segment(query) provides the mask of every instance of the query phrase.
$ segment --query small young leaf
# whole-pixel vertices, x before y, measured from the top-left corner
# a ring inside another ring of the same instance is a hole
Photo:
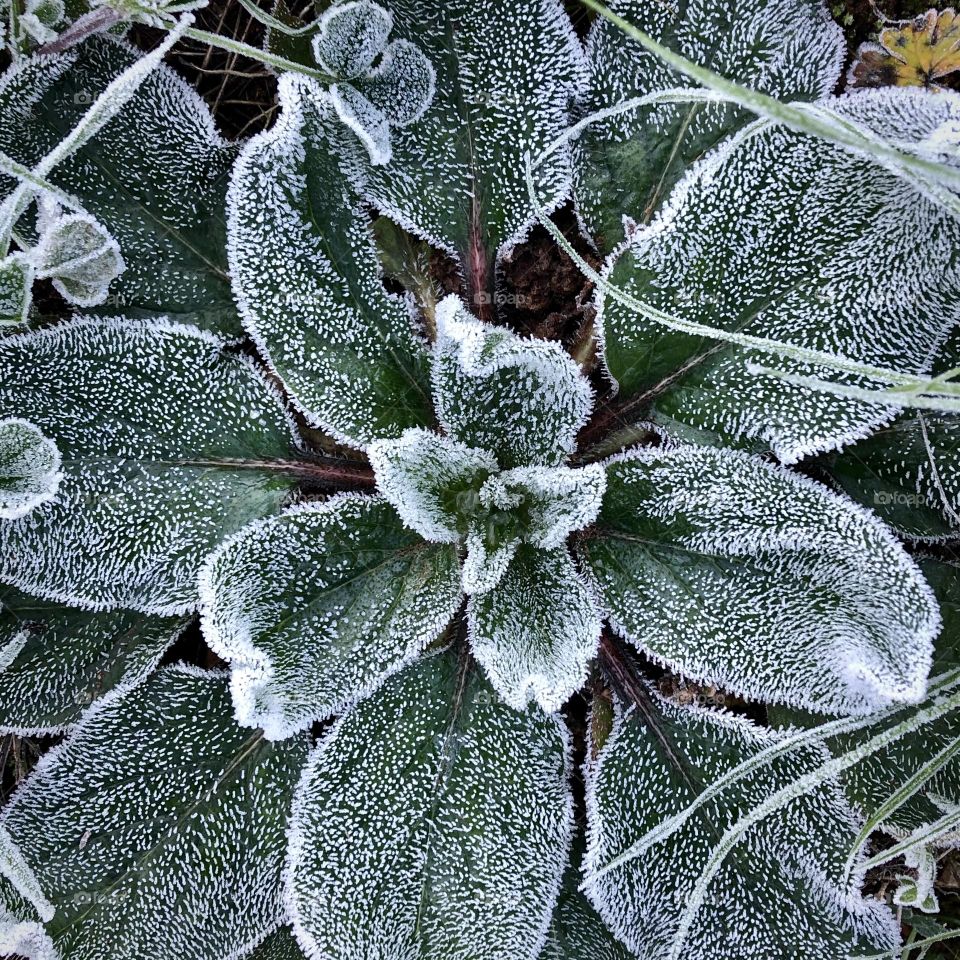
[[[442,633],[461,604],[458,556],[452,546],[427,544],[403,527],[392,508],[378,498],[345,494],[321,503],[295,508],[282,516],[254,523],[239,532],[212,557],[201,574],[204,632],[210,647],[233,664],[232,687],[237,718],[242,725],[262,727],[269,739],[281,739],[337,712],[378,687],[385,678],[415,658]]]
[[[70,739],[49,753],[3,812],[2,821],[57,912],[46,927],[62,960],[93,960],[107,955],[146,960],[162,957],[207,960],[240,957],[278,925],[282,914],[280,886],[288,805],[308,746],[303,738],[272,745],[232,723],[226,677],[185,667],[171,667],[134,690],[108,695],[86,715]]]
[[[282,927],[263,941],[249,956],[249,960],[304,960],[304,956],[297,943],[289,927]]]
[[[34,268],[28,257],[21,253],[14,253],[0,260],[0,328],[25,323],[28,317],[31,301],[31,294],[34,277]]]
[[[32,253],[38,278],[52,278],[55,287],[69,303],[86,308],[105,303],[111,282],[124,271],[125,265],[118,243],[95,219],[86,214],[75,213],[57,216],[48,224],[44,224],[39,244]]]
[[[297,938],[310,960],[355,960],[359,957],[494,960],[534,960],[540,950],[566,863],[572,811],[565,776],[565,736],[562,724],[534,709],[522,713],[504,705],[476,672],[450,652],[427,658],[389,681],[382,689],[340,720],[314,751],[297,791],[292,818],[287,901]]]
[[[589,663],[595,654],[601,627],[600,617],[587,586],[578,573],[565,546],[546,551],[523,543],[518,547],[495,588],[472,597],[468,610],[471,649],[500,695],[512,708],[523,709],[532,698],[548,713],[557,710],[585,682]]]
[[[196,606],[196,573],[204,557],[221,541],[253,518],[273,513],[288,495],[297,477],[271,468],[271,462],[289,457],[294,443],[293,428],[276,393],[246,356],[224,353],[224,342],[195,328],[162,321],[80,320],[0,340],[0,409],[25,412],[57,445],[65,461],[58,496],[23,519],[0,524],[0,579],[39,596],[93,609],[124,607],[167,616]]]
[[[101,132],[51,173],[49,180],[81,201],[89,213],[117,239],[127,268],[112,286],[106,309],[126,316],[163,313],[227,335],[241,332],[226,273],[223,210],[227,176],[238,149],[218,135],[208,108],[190,86],[163,65],[145,80],[136,95]],[[141,54],[120,40],[99,34],[63,55],[22,58],[0,81],[0,150],[31,168],[71,130],[95,98]]]
[[[940,619],[930,587],[890,532],[871,514],[812,481],[745,453],[678,446],[642,449],[609,463],[607,492],[595,535],[581,540],[581,557],[594,576],[614,628],[654,658],[697,680],[717,684],[749,696],[825,712],[863,713],[897,701],[915,702],[923,696]]]
[[[62,479],[60,454],[56,444],[45,436],[40,429],[28,421],[16,418],[0,419],[0,522],[22,518],[39,506],[54,499]]]
[[[663,960],[671,948],[682,911],[710,852],[726,829],[775,790],[822,764],[826,752],[814,746],[795,751],[767,764],[702,807],[665,841],[594,879],[590,878],[666,818],[684,810],[711,782],[773,741],[775,735],[733,715],[692,707],[679,707],[651,694],[646,710],[618,716],[613,732],[596,760],[588,766],[587,797],[589,847],[586,858],[587,892],[602,918],[641,960]],[[722,867],[698,913],[681,955],[694,960],[722,957],[840,957],[890,948],[900,942],[892,914],[879,901],[863,899],[858,889],[840,882],[847,848],[857,830],[836,786],[823,786],[752,829]]]
[[[338,142],[343,136],[327,95],[313,82],[287,75],[280,80],[281,119],[272,129],[250,141],[235,167],[228,196],[231,275],[245,325],[310,422],[345,443],[361,447],[378,438],[399,436],[406,427],[431,425],[426,349],[415,334],[410,302],[385,291],[367,213],[345,182],[337,162]]]
[[[746,86],[785,100],[818,99],[828,96],[837,83],[845,51],[842,32],[830,18],[821,0],[710,0],[694,4],[647,3],[642,0],[612,0],[609,8],[684,56]],[[689,166],[754,117],[732,104],[688,103],[647,106],[593,123],[580,138],[574,151],[577,206],[583,220],[607,252],[624,238],[622,218],[647,224]],[[591,82],[580,111],[587,115],[660,90],[687,87],[688,81],[641,47],[614,24],[598,16],[586,40]]]
[[[352,0],[344,3],[336,3],[324,12],[318,23],[318,31],[312,42],[314,54],[321,68],[338,78],[348,80],[356,78],[371,68],[375,60],[383,51],[387,44],[389,35],[393,27],[393,19],[389,11],[370,0]]]
[[[147,679],[183,628],[183,621],[173,618],[152,618],[126,611],[95,613],[74,609],[27,596],[12,588],[0,586],[0,732],[20,734],[59,733],[71,726],[88,706],[112,688],[130,689]]]
[[[641,301],[681,319],[838,355],[862,363],[906,373],[927,371],[936,348],[960,318],[960,221],[872,160],[779,126],[767,127],[743,144],[728,143],[696,166],[678,186],[657,221],[637,233],[607,266],[610,282]],[[599,316],[605,361],[625,400],[652,405],[654,413],[738,442],[761,441],[786,463],[863,438],[892,418],[891,408],[818,392],[748,371],[751,361],[771,366],[771,355],[670,330],[607,298]],[[960,117],[960,98],[905,89],[868,92],[830,102],[839,116],[906,145],[915,145]],[[863,378],[776,357],[775,363],[792,373],[871,387]]]
[[[433,356],[433,390],[437,415],[446,432],[462,443],[493,452],[503,469],[530,464],[558,465],[573,451],[576,434],[585,423],[593,403],[593,390],[574,362],[556,342],[523,338],[506,329],[483,324],[469,313],[459,299],[451,295],[440,304],[437,311],[438,337]]]
[[[491,453],[476,449],[429,431],[410,429],[395,441],[376,441],[367,450],[376,476],[378,490],[395,508],[406,526],[432,542],[457,542],[466,531],[464,518],[480,505],[479,489],[489,475],[498,472],[498,463]]]
[[[582,87],[586,76],[581,47],[559,0],[393,0],[394,35],[417,45],[436,70],[436,91],[429,109],[415,124],[391,131],[392,159],[384,166],[359,165],[365,193],[377,208],[415,234],[460,257],[478,296],[490,297],[492,276],[484,277],[497,253],[504,254],[523,238],[535,220],[524,181],[524,156],[535,156],[567,127],[571,100]],[[538,196],[549,209],[558,205],[568,194],[570,177],[568,152],[560,151],[538,171]]]

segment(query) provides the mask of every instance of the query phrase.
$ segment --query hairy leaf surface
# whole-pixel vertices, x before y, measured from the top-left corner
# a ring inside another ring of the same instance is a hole
[[[262,727],[269,738],[280,739],[331,715],[377,687],[384,678],[415,658],[443,632],[462,602],[457,552],[450,544],[427,544],[415,533],[404,528],[393,508],[379,498],[344,494],[323,503],[300,506],[283,515],[255,523],[242,530],[213,556],[201,575],[204,632],[210,646],[233,664],[232,687],[237,718],[244,725]]]
[[[289,494],[294,477],[271,468],[271,461],[284,461],[293,450],[293,429],[276,394],[246,356],[224,353],[224,342],[195,328],[164,321],[82,320],[8,338],[0,342],[0,411],[25,412],[61,449],[64,476],[57,497],[20,520],[0,524],[0,578],[30,593],[93,609],[124,607],[165,615],[190,609],[196,602],[196,572],[206,554],[250,519],[274,512]]]
[[[68,728],[92,702],[115,687],[129,689],[145,680],[184,627],[182,618],[156,618],[128,611],[88,612],[31,597],[12,588],[0,586],[0,731],[7,733],[56,733]]]
[[[685,57],[747,87],[785,100],[818,99],[829,95],[838,80],[844,55],[843,35],[819,0],[762,0],[758,2],[698,0],[676,4],[650,3],[639,0],[613,0],[609,8]],[[731,104],[682,103],[647,106],[599,121],[588,128],[574,150],[577,207],[585,223],[607,252],[623,238],[623,216],[642,224],[649,221],[688,168],[704,154],[754,118],[752,114]],[[585,116],[657,91],[686,87],[691,83],[602,17],[598,16],[586,40],[591,82],[580,110]]]
[[[133,98],[101,132],[51,173],[52,183],[78,198],[119,243],[127,269],[111,286],[110,297],[100,310],[129,316],[163,313],[227,335],[241,332],[227,277],[223,207],[227,175],[237,153],[236,146],[221,139],[208,108],[192,88],[164,65],[149,75]],[[0,107],[5,121],[0,127],[0,150],[22,163],[32,167],[73,129],[93,100],[140,55],[125,43],[101,34],[64,55],[24,58],[0,80]],[[8,190],[11,182],[4,178],[1,187]]]
[[[465,444],[492,452],[503,468],[532,464],[558,465],[573,451],[576,434],[587,420],[593,401],[593,389],[570,357],[557,342],[523,338],[507,329],[483,323],[470,314],[459,299],[451,295],[440,304],[437,313],[438,338],[434,348],[432,382],[437,415],[446,432]]]
[[[231,276],[245,325],[312,424],[321,427],[343,442],[361,447],[378,438],[398,436],[405,428],[432,424],[426,350],[416,335],[410,302],[385,290],[367,213],[345,181],[336,157],[343,134],[328,96],[315,83],[287,75],[280,83],[281,119],[271,130],[253,139],[244,150],[234,172],[228,197]]]
[[[545,550],[526,544],[519,545],[497,586],[472,598],[468,611],[472,653],[484,668],[493,686],[508,704],[522,710],[532,698],[546,711],[556,711],[586,680],[588,665],[595,652],[601,629],[600,615],[565,546]]]
[[[847,956],[890,948],[899,943],[897,925],[885,906],[840,883],[847,848],[857,834],[854,821],[836,785],[828,785],[792,802],[788,807],[751,829],[730,855],[710,887],[681,953],[692,960],[748,956],[762,960]],[[589,845],[585,865],[588,877],[624,852],[667,817],[680,813],[713,781],[775,740],[773,734],[730,714],[671,704],[652,694],[647,710],[618,716],[607,744],[588,768],[587,791]],[[821,748],[805,748],[777,759],[734,784],[694,813],[666,840],[591,882],[586,891],[604,920],[641,960],[660,960],[669,953],[682,911],[708,857],[726,829],[780,787],[819,766],[826,757]]]
[[[609,280],[635,297],[680,319],[832,353],[863,363],[908,373],[928,370],[935,348],[960,318],[960,221],[878,164],[817,139],[770,126],[741,145],[727,144],[702,162],[679,184],[660,217],[613,257],[608,268]],[[672,331],[607,298],[600,319],[605,362],[625,401],[652,406],[653,414],[722,435],[727,441],[764,443],[784,462],[843,446],[867,435],[893,418],[891,408],[824,393],[747,371],[749,362],[782,368],[796,374],[871,386],[869,381],[765,353]],[[914,144],[958,122],[960,97],[883,89],[830,102],[841,117],[862,124],[891,141]]]
[[[104,697],[85,717],[69,740],[43,757],[37,769],[6,808],[1,819],[57,912],[47,926],[63,960],[93,960],[107,955],[142,960],[176,956],[190,960],[219,960],[241,956],[279,924],[281,916],[281,875],[288,804],[308,746],[303,738],[273,745],[232,722],[227,677],[184,667],[167,668],[138,689]]]
[[[597,523],[597,534],[580,542],[581,556],[595,578],[612,625],[641,649],[689,677],[733,689],[749,697],[794,704],[817,711],[868,712],[892,701],[916,701],[924,695],[934,639],[941,625],[935,601],[920,572],[889,531],[874,516],[810,480],[741,452],[679,446],[641,449],[609,463],[607,495]]]
[[[565,737],[561,723],[534,708],[521,713],[503,704],[476,670],[465,676],[456,655],[444,652],[407,669],[338,722],[313,753],[298,789],[292,820],[288,899],[297,938],[311,960],[414,960],[455,960],[533,960],[539,952],[564,870],[570,831],[570,805],[565,780]]]
[[[391,133],[393,156],[388,164],[364,169],[365,192],[378,208],[414,233],[459,256],[478,296],[491,297],[492,271],[483,283],[478,275],[488,271],[497,252],[505,252],[524,237],[535,218],[524,180],[524,155],[535,156],[567,127],[570,103],[586,80],[582,51],[559,1],[555,0],[397,0],[391,4],[395,35],[417,44],[436,70],[436,91],[431,106],[419,121]],[[552,209],[566,197],[570,182],[569,155],[563,150],[540,169],[537,186],[540,202]]]

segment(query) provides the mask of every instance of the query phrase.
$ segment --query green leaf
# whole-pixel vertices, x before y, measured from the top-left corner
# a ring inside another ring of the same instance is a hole
[[[249,960],[304,960],[304,956],[299,947],[289,927],[283,927],[272,934],[249,955]]]
[[[571,863],[567,869],[544,947],[538,960],[635,960],[634,956],[608,929],[583,893],[578,889],[583,846],[582,838],[577,838]]]
[[[688,677],[762,700],[784,702],[823,712],[864,713],[896,701],[914,702],[923,697],[940,618],[930,588],[890,531],[872,515],[811,480],[744,453],[678,445],[664,448],[643,448],[609,463],[607,491],[594,536],[583,537],[579,547],[583,562],[592,572],[612,626],[640,649]]]
[[[238,148],[220,138],[208,109],[193,89],[163,65],[147,78],[129,104],[95,137],[53,171],[48,179],[76,198],[118,241],[127,269],[112,285],[110,297],[100,311],[132,316],[164,313],[228,335],[241,332],[227,277],[223,211],[227,177]],[[100,34],[63,55],[24,58],[0,80],[0,110],[5,118],[0,130],[0,151],[31,167],[68,134],[97,95],[141,54],[120,40]]]
[[[503,469],[529,464],[558,465],[574,450],[576,436],[590,414],[594,391],[573,360],[557,342],[523,338],[509,330],[479,322],[455,295],[440,303],[437,312],[438,337],[433,356],[433,394],[438,418],[445,431],[458,441],[493,453]]]
[[[214,960],[242,955],[278,925],[282,916],[281,883],[288,806],[308,746],[303,738],[273,745],[232,722],[226,677],[186,667],[171,667],[134,690],[109,695],[95,706],[65,743],[51,751],[5,809],[1,819],[57,912],[46,926],[62,960],[90,960],[108,955],[140,960],[174,956],[190,960]]]
[[[785,100],[818,99],[828,96],[838,81],[845,51],[842,33],[820,0],[733,0],[674,5],[645,3],[641,0],[613,0],[609,8],[686,57],[748,87]],[[607,252],[623,239],[623,216],[642,224],[649,221],[690,166],[753,118],[750,113],[729,103],[682,103],[640,107],[591,124],[576,144],[574,155],[576,205],[585,223]],[[587,59],[590,66],[590,84],[580,110],[585,116],[654,92],[689,86],[687,81],[604,18],[598,17],[587,36]]]
[[[184,621],[174,618],[154,618],[127,611],[92,613],[33,598],[9,587],[0,586],[0,732],[21,734],[54,733],[65,731],[93,701],[114,688],[130,689],[147,679],[183,628]]]
[[[670,952],[683,910],[710,853],[725,830],[777,789],[821,765],[826,755],[821,748],[809,746],[773,760],[701,807],[664,841],[599,876],[590,877],[626,851],[663,820],[684,810],[710,783],[775,740],[775,735],[729,713],[675,705],[651,694],[643,709],[619,716],[604,748],[587,770],[588,847],[585,865],[588,878],[587,893],[603,919],[641,960],[663,960]],[[846,957],[853,951],[868,952],[900,943],[897,925],[883,903],[862,897],[858,889],[840,881],[847,849],[856,829],[837,787],[827,784],[754,827],[721,866],[680,954],[693,960],[721,957]]]
[[[843,782],[850,803],[867,818],[873,820],[884,803],[944,751],[960,742],[960,711],[953,711],[869,756],[844,775]],[[899,839],[913,831],[940,818],[943,814],[942,806],[930,798],[942,798],[960,803],[960,756],[955,755],[944,763],[898,806],[882,819],[881,829]],[[926,559],[921,561],[921,568],[939,600],[944,626],[935,646],[932,676],[944,675],[960,668],[960,563]],[[836,756],[852,749],[901,719],[895,716],[873,728],[830,738],[829,745]],[[792,710],[779,709],[771,711],[771,720],[779,726],[798,725],[806,728],[821,723],[823,718]],[[955,831],[939,842],[956,844],[960,837]]]
[[[288,904],[297,938],[308,956],[334,960],[394,956],[424,960],[534,960],[542,944],[567,859],[571,813],[565,770],[566,737],[561,722],[534,709],[522,713],[504,705],[476,672],[453,654],[444,652],[407,669],[338,722],[313,753],[299,787],[292,814]]]
[[[224,353],[224,342],[193,327],[160,321],[80,320],[0,340],[0,409],[26,413],[57,445],[63,457],[63,476],[57,497],[21,520],[0,523],[0,578],[30,593],[91,609],[124,607],[164,615],[185,611],[196,605],[196,573],[201,562],[215,546],[251,519],[277,511],[297,478],[286,458],[294,450],[293,428],[277,395],[246,355]]]
[[[532,698],[548,713],[556,710],[583,685],[600,636],[601,620],[586,583],[577,571],[565,545],[547,551],[524,543],[518,547],[500,581],[491,589],[473,597],[467,610],[472,651],[501,697],[514,709],[523,709]]]
[[[436,93],[424,117],[409,126],[391,131],[392,160],[384,166],[363,165],[364,191],[376,207],[409,230],[461,258],[476,296],[492,296],[492,263],[497,254],[506,252],[523,238],[535,220],[524,182],[524,156],[537,156],[568,125],[569,105],[584,83],[585,71],[581,47],[558,0],[396,0],[390,4],[396,36],[412,42],[424,52],[436,71]],[[538,196],[549,209],[557,206],[569,194],[570,158],[563,149],[538,171]]]
[[[681,320],[825,352],[865,364],[911,374],[927,370],[937,345],[960,318],[960,222],[875,162],[813,137],[767,126],[744,143],[728,142],[688,173],[657,220],[634,236],[608,266],[608,280],[636,299]],[[607,297],[599,321],[606,364],[624,399],[624,417],[644,405],[660,416],[723,435],[730,442],[763,441],[785,462],[843,446],[866,436],[892,418],[891,408],[812,391],[806,386],[752,373],[750,363],[770,364],[770,354],[670,330]],[[960,117],[960,97],[932,97],[922,91],[878,90],[832,101],[832,108],[843,117],[905,144],[915,144]],[[778,357],[775,362],[789,372],[871,387],[864,378]]]
[[[39,506],[52,500],[56,495],[62,478],[60,453],[55,443],[43,435],[42,431],[30,422],[17,418],[0,419],[0,522],[22,518]]]
[[[244,725],[262,727],[267,737],[278,740],[346,708],[350,703],[376,689],[384,679],[414,659],[443,632],[461,604],[459,561],[454,546],[428,544],[403,526],[393,509],[379,498],[343,494],[320,504],[308,504],[241,530],[212,557],[200,575],[204,634],[214,650],[233,664],[232,686],[237,719]]]
[[[231,275],[245,325],[312,425],[321,427],[342,442],[361,447],[378,438],[398,436],[406,427],[432,425],[426,349],[415,333],[411,302],[385,291],[367,212],[344,180],[337,158],[344,135],[328,97],[313,81],[287,75],[280,82],[281,119],[271,130],[253,139],[243,151],[234,172],[228,197]]]
[[[18,325],[27,322],[32,296],[32,288],[35,272],[32,264],[27,256],[21,253],[13,253],[0,260],[0,328]]]

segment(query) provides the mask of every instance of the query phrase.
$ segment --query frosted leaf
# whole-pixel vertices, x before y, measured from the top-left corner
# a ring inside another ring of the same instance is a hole
[[[437,415],[445,430],[458,441],[493,452],[503,468],[532,464],[558,465],[574,450],[576,435],[588,418],[593,402],[593,390],[572,359],[557,342],[523,338],[506,329],[484,324],[471,315],[457,297],[449,296],[437,308],[438,335],[433,354],[433,392]]]
[[[466,517],[480,505],[479,489],[488,475],[498,472],[497,460],[489,452],[472,448],[432,432],[419,429],[409,429],[397,440],[375,441],[367,451],[377,479],[377,489],[395,508],[406,526],[430,541],[457,542],[466,531]]]
[[[683,319],[837,354],[860,362],[909,373],[928,370],[935,348],[960,318],[960,222],[873,161],[782,127],[769,127],[741,147],[722,147],[687,174],[654,224],[638,232],[607,268],[612,283],[647,303]],[[608,299],[599,320],[606,364],[626,400],[652,390],[653,414],[741,441],[767,444],[785,462],[845,446],[890,421],[893,410],[748,373],[750,361],[843,383],[872,384],[848,375],[670,331]],[[951,117],[960,117],[960,96],[903,89],[872,90],[829,102],[832,110],[899,143],[916,143]]]
[[[572,810],[565,775],[566,734],[561,722],[534,709],[520,713],[504,705],[477,672],[448,652],[411,666],[339,721],[312,754],[297,791],[292,815],[287,899],[296,937],[310,960],[455,960],[534,960],[541,948],[567,858]]]
[[[600,617],[587,586],[578,573],[565,547],[547,550],[521,544],[495,589],[471,598],[467,612],[472,652],[505,702],[520,710],[532,699],[549,713],[558,709],[586,680],[589,662],[595,654],[601,627]]]
[[[597,914],[584,894],[579,890],[583,840],[579,837],[574,846],[574,854],[568,867],[547,936],[546,942],[538,960],[636,960],[621,942],[616,939]]]
[[[503,578],[520,544],[520,537],[514,536],[492,542],[486,525],[476,524],[465,540],[466,554],[462,569],[462,582],[464,591],[468,594],[483,594],[497,586]]]
[[[387,164],[391,157],[390,125],[407,125],[421,117],[429,106],[435,91],[435,71],[427,58],[416,44],[400,39],[388,45],[387,40],[393,26],[393,16],[382,7],[367,0],[335,4],[319,20],[319,31],[312,41],[314,56],[322,68],[343,82],[333,84],[330,89],[333,104],[340,120],[356,133],[368,151],[372,164]]]
[[[247,356],[224,353],[224,342],[195,328],[161,321],[80,320],[0,340],[0,410],[24,411],[62,453],[64,465],[58,496],[21,520],[0,523],[0,579],[36,595],[94,609],[124,607],[167,616],[196,606],[196,573],[201,562],[213,548],[250,519],[275,512],[294,486],[297,476],[271,468],[271,461],[286,460],[293,450],[293,430],[279,398]]]
[[[338,3],[326,10],[318,22],[318,31],[312,42],[314,56],[323,70],[341,79],[352,79],[361,75],[371,68],[376,58],[383,52],[393,25],[393,19],[389,11],[369,0],[353,0],[353,2]]]
[[[27,0],[18,21],[18,27],[38,44],[48,43],[56,39],[57,31],[53,28],[65,17],[65,5],[63,0]]]
[[[154,671],[160,659],[181,632],[184,622],[174,618],[152,618],[126,611],[91,613],[33,598],[14,589],[0,585],[0,732],[20,734],[59,733],[70,727],[91,703],[113,688],[129,689],[144,681]]]
[[[224,199],[227,177],[239,149],[219,136],[208,108],[194,90],[171,70],[162,65],[149,75],[131,101],[90,141],[52,171],[49,180],[83,202],[84,207],[117,241],[128,269],[114,282],[102,311],[130,316],[163,313],[224,333],[239,334],[240,325],[228,282],[225,251]],[[0,150],[31,168],[74,127],[96,96],[143,53],[110,36],[100,34],[62,55],[24,57],[0,78]],[[2,178],[0,194],[8,191],[13,181]]]
[[[417,45],[436,71],[435,94],[428,110],[416,124],[391,130],[392,157],[386,165],[374,166],[358,157],[356,174],[364,180],[364,192],[374,205],[408,230],[459,256],[479,295],[492,293],[483,277],[474,275],[478,266],[481,274],[498,254],[504,254],[525,236],[535,219],[524,180],[524,156],[536,156],[569,125],[569,104],[586,79],[581,47],[559,0],[394,0],[389,4],[394,22],[393,36]],[[569,194],[570,168],[568,151],[561,150],[538,171],[538,196],[549,209],[558,206]]]
[[[943,751],[960,740],[960,710],[955,710],[909,734],[863,760],[843,775],[843,785],[850,803],[866,817],[872,817],[888,798]],[[942,675],[960,668],[960,566],[957,562],[921,560],[921,568],[939,600],[944,627],[936,643],[931,677]],[[943,812],[936,798],[945,797],[960,803],[960,757],[953,756],[902,805],[885,817],[880,829],[900,840],[915,830],[938,819]],[[902,720],[899,714],[867,730],[832,738],[828,742],[833,753],[838,755],[858,746],[876,734]],[[812,726],[823,722],[823,717],[786,709],[771,711],[771,721],[778,726]],[[940,845],[960,846],[960,832],[955,831],[939,840]]]
[[[427,544],[403,527],[391,507],[378,498],[345,494],[322,503],[304,506],[245,528],[212,557],[201,574],[202,622],[207,644],[232,664],[232,689],[237,719],[243,725],[261,727],[270,739],[281,739],[337,712],[378,687],[386,677],[414,659],[443,632],[461,604],[458,557],[453,547]]]
[[[522,510],[522,531],[524,541],[541,548],[550,549],[562,546],[571,532],[581,530],[593,523],[599,512],[606,485],[606,475],[603,466],[594,464],[579,469],[534,467],[521,467],[506,471],[488,479],[480,489],[480,502],[492,508]]]
[[[28,258],[23,253],[13,253],[0,260],[0,329],[7,326],[18,325],[26,322],[31,304],[31,293],[34,276],[34,269]]]
[[[655,659],[696,680],[720,685],[751,698],[787,703],[822,712],[864,713],[893,702],[916,702],[924,695],[934,639],[941,625],[935,601],[921,573],[890,532],[875,516],[810,480],[745,453],[679,446],[641,449],[609,464],[607,491],[594,535],[580,541],[581,558],[593,575],[614,628]]]
[[[632,0],[612,0],[612,10],[685,57],[747,87],[783,100],[819,99],[829,95],[839,79],[845,52],[842,30],[831,20],[822,0],[701,0],[680,6]],[[680,103],[654,105],[619,114],[589,126],[574,148],[577,209],[584,223],[607,251],[624,237],[623,216],[641,224],[649,221],[689,166],[728,136],[754,119],[752,114],[731,104]],[[604,18],[597,17],[586,40],[591,83],[580,104],[584,116],[660,90],[686,87],[691,83]]]
[[[426,350],[415,334],[409,301],[385,291],[367,213],[344,180],[336,159],[341,130],[327,95],[311,81],[287,75],[280,80],[281,119],[269,130],[249,141],[235,168],[228,197],[231,276],[245,325],[312,425],[321,427],[343,442],[361,447],[378,438],[399,436],[406,427],[431,424]]]
[[[0,875],[0,956],[11,957],[23,957],[29,960],[58,960],[54,946],[44,929],[39,915],[33,905],[21,895],[4,875]]]
[[[52,278],[54,287],[72,304],[88,308],[106,302],[110,283],[124,271],[125,264],[117,242],[95,219],[86,214],[74,213],[59,216],[43,230],[39,244],[32,253],[39,278]]]
[[[63,476],[61,472],[61,456],[55,443],[44,435],[40,429],[30,422],[17,418],[0,419],[0,523],[24,517],[37,507],[54,499]]]
[[[857,827],[835,784],[827,784],[752,828],[717,873],[686,941],[682,955],[690,960],[749,956],[761,960],[779,960],[784,957],[841,957],[879,952],[900,944],[898,928],[891,913],[879,901],[864,899],[854,886],[842,886],[838,880]],[[585,865],[588,876],[606,865],[669,816],[680,813],[713,781],[775,740],[774,734],[733,715],[699,708],[675,706],[653,694],[643,720],[637,712],[618,717],[605,747],[587,769],[588,847]],[[779,788],[818,767],[826,759],[822,749],[807,746],[772,761],[701,807],[668,839],[592,882],[586,890],[604,921],[641,960],[661,960],[668,952],[683,910],[708,856],[726,829]]]
[[[303,738],[273,745],[233,723],[225,675],[172,666],[133,691],[109,694],[88,713],[71,737],[42,758],[39,765],[3,811],[2,821],[57,910],[47,927],[62,960],[93,960],[112,955],[138,960],[175,956],[187,960],[220,960],[242,956],[278,925],[282,916],[281,885],[287,808],[308,747]]]

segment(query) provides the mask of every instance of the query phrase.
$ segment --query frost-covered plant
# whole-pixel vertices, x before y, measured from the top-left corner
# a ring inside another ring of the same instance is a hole
[[[708,0],[676,10],[638,0],[615,3],[630,29],[600,16],[581,44],[559,0],[346,0],[298,29],[300,59],[261,54],[282,72],[275,125],[241,145],[222,140],[203,101],[158,59],[179,33],[204,36],[162,3],[89,19],[52,55],[20,56],[0,81],[1,252],[0,305],[0,731],[62,736],[0,813],[0,951],[46,960],[279,958],[521,960],[897,956],[901,937],[894,909],[936,910],[936,855],[960,836],[960,579],[951,547],[960,527],[956,413],[908,408],[932,382],[946,396],[959,361],[960,239],[955,158],[942,150],[960,123],[960,97],[918,88],[833,94],[846,53],[819,0]],[[504,268],[539,221],[569,200],[604,265],[596,272],[559,236],[597,282],[596,309],[573,349],[511,328]],[[441,294],[420,257],[403,262],[404,291],[384,281],[385,236],[405,236],[457,264],[457,290]],[[172,28],[165,46],[146,57],[101,28],[126,17]],[[68,320],[45,317],[29,297],[35,279],[50,279],[72,311]],[[889,904],[862,891],[869,870],[902,855]],[[227,670],[181,663],[179,640],[200,633]],[[665,670],[702,693],[698,704],[655,682]],[[895,845],[876,853],[868,845],[879,828]]]

